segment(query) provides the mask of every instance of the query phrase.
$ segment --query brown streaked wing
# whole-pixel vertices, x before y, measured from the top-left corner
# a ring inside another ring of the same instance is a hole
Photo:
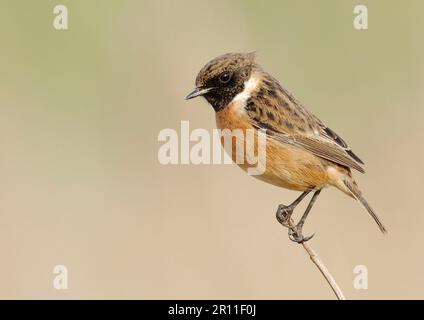
[[[293,137],[295,142],[294,143],[295,145],[300,146],[316,155],[320,157],[342,165],[353,168],[357,170],[362,173],[365,173],[365,171],[346,151],[346,150],[337,144],[323,139],[320,137],[316,137],[302,136],[298,135]]]
[[[311,114],[302,106],[301,109],[314,129],[315,127],[320,134],[316,134],[304,121],[297,121],[296,125],[292,125],[284,119],[288,116],[289,109],[282,109],[278,110],[272,109],[262,103],[255,103],[254,99],[250,99],[246,106],[247,113],[252,121],[252,125],[257,128],[267,129],[267,133],[269,137],[277,141],[302,148],[312,153],[317,156],[344,166],[355,169],[362,173],[366,172],[361,166],[362,161],[350,150],[345,142],[329,128],[326,135],[325,127],[318,118]],[[267,113],[272,112],[272,117]],[[303,130],[298,129],[303,127]]]
[[[353,159],[361,164],[365,163],[352,151],[348,145],[338,134],[328,127],[323,124],[322,125],[322,130],[319,132],[322,134],[326,137],[330,138],[332,140],[342,147]]]

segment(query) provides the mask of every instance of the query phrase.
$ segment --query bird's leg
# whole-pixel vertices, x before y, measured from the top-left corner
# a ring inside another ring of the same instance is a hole
[[[291,229],[290,220],[293,213],[294,208],[309,194],[311,190],[305,190],[294,202],[287,206],[283,204],[279,205],[276,213],[276,217],[279,223],[288,228]]]
[[[305,242],[311,239],[314,235],[305,237],[303,236],[302,231],[303,226],[308,215],[317,198],[321,191],[320,189],[316,191],[315,191],[306,209],[301,218],[295,227],[294,230],[291,228],[288,229],[289,237],[292,241],[299,243]]]

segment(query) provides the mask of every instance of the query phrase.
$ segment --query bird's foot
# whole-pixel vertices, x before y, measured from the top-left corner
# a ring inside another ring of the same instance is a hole
[[[303,236],[302,231],[302,226],[297,225],[294,229],[296,230],[294,230],[290,227],[289,226],[288,233],[289,239],[292,240],[292,241],[300,244],[301,243],[306,242],[313,238],[313,237],[315,234],[310,235],[312,236]]]
[[[310,240],[314,235],[308,236],[303,236],[302,231],[303,223],[301,220],[295,227],[291,221],[291,217],[295,207],[291,205],[287,206],[281,203],[278,207],[276,214],[276,217],[279,223],[288,229],[288,233],[289,239],[297,243],[302,243]]]
[[[277,221],[284,226],[290,229],[291,228],[290,224],[290,220],[293,213],[294,207],[290,206],[287,206],[283,204],[280,204],[278,207],[276,214]]]

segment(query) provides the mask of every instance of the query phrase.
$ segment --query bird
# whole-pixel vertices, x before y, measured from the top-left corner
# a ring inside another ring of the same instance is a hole
[[[375,221],[382,232],[387,232],[385,227],[360,190],[352,174],[352,169],[365,174],[363,167],[364,163],[350,148],[344,140],[304,106],[268,72],[263,69],[256,59],[256,53],[229,53],[221,55],[206,63],[196,77],[194,89],[186,96],[186,100],[202,96],[215,110],[216,124],[219,129],[265,131],[266,139],[266,167],[263,174],[254,177],[276,186],[301,192],[300,196],[289,205],[279,204],[276,214],[277,220],[288,229],[290,240],[300,243],[310,240],[312,236],[303,236],[303,226],[309,213],[321,191],[327,187],[334,187],[354,199],[358,200]],[[310,193],[314,193],[298,223],[291,229],[289,222],[297,205]],[[236,163],[243,169],[247,171],[248,165]],[[231,156],[234,161],[235,155],[234,148]]]

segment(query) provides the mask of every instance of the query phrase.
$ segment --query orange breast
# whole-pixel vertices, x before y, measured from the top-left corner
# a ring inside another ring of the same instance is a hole
[[[265,172],[261,175],[255,175],[254,177],[277,186],[300,191],[328,184],[328,175],[324,164],[319,158],[305,150],[289,145],[281,143],[271,138],[266,138]],[[246,144],[245,140],[247,129],[255,130],[254,143],[255,156],[257,156],[258,144],[258,139],[257,132],[251,124],[252,121],[245,112],[242,105],[233,103],[215,115],[218,128],[222,130],[227,129],[233,131],[237,129],[243,133],[243,135],[234,135],[232,138],[231,150],[225,150],[230,153],[234,163],[238,160],[243,159],[242,163],[237,163],[242,169],[246,170],[254,165],[248,163],[245,150]],[[244,151],[240,156],[240,149]],[[221,143],[225,139],[221,137]],[[244,146],[244,150],[240,146]]]
[[[233,103],[228,106],[216,114],[216,119],[217,125],[219,129],[231,129],[229,130],[238,129],[246,129],[253,128],[249,122],[249,118],[245,112],[243,106],[238,103]]]

